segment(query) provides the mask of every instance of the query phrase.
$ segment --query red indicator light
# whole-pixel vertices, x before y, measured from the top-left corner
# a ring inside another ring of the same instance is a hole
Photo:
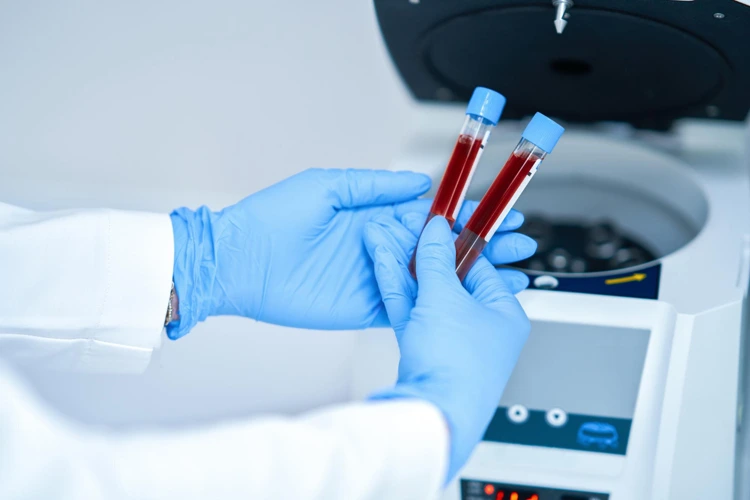
[[[518,500],[519,498],[519,494],[516,492],[512,492],[510,496],[510,500]]]
[[[500,491],[497,493],[496,500],[504,500],[504,495],[505,495],[504,491]]]
[[[527,499],[529,500],[539,500],[539,498],[537,494],[534,494]]]
[[[490,484],[486,484],[484,488],[484,491],[486,495],[493,495],[495,491],[495,489],[494,485]]]

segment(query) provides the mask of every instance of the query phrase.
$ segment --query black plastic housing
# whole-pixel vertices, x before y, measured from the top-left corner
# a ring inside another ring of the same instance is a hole
[[[744,121],[750,109],[750,7],[733,0],[575,0],[565,32],[558,36],[553,25],[555,11],[551,1],[484,0],[374,0],[381,30],[391,55],[407,86],[418,100],[467,102],[474,87],[480,85],[495,89],[509,98],[503,119],[520,119],[539,111],[569,122],[589,123],[603,121],[625,122],[640,128],[667,129],[676,118],[691,117]]]

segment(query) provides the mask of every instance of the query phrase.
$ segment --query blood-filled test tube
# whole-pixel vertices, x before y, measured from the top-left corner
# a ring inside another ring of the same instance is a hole
[[[456,241],[456,273],[462,281],[495,232],[507,215],[536,172],[540,163],[553,150],[565,129],[539,112],[532,119],[522,134],[522,138],[494,181],[480,202]]]
[[[479,162],[483,150],[493,128],[499,120],[506,102],[505,97],[495,91],[478,86],[474,91],[466,109],[466,117],[432,204],[427,221],[436,216],[444,216],[452,228],[460,210],[473,175]],[[409,265],[410,272],[416,279],[416,248]]]

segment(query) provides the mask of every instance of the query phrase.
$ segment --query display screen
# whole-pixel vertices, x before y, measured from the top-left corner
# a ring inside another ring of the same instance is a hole
[[[532,332],[500,402],[499,407],[485,435],[485,440],[616,454],[625,454],[650,335],[649,330],[546,322],[532,322]]]

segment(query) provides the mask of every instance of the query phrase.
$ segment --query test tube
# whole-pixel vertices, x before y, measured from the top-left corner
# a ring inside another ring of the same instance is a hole
[[[564,132],[564,128],[540,113],[536,113],[524,131],[521,140],[480,202],[456,241],[456,273],[462,281],[472,266],[536,172],[540,163],[553,149]]]
[[[435,216],[444,216],[452,228],[460,210],[473,175],[478,164],[483,150],[492,130],[499,120],[506,102],[504,96],[492,90],[482,87],[477,87],[474,91],[466,109],[466,117],[432,204],[427,220],[428,223]],[[410,273],[416,278],[416,247],[409,265]]]

